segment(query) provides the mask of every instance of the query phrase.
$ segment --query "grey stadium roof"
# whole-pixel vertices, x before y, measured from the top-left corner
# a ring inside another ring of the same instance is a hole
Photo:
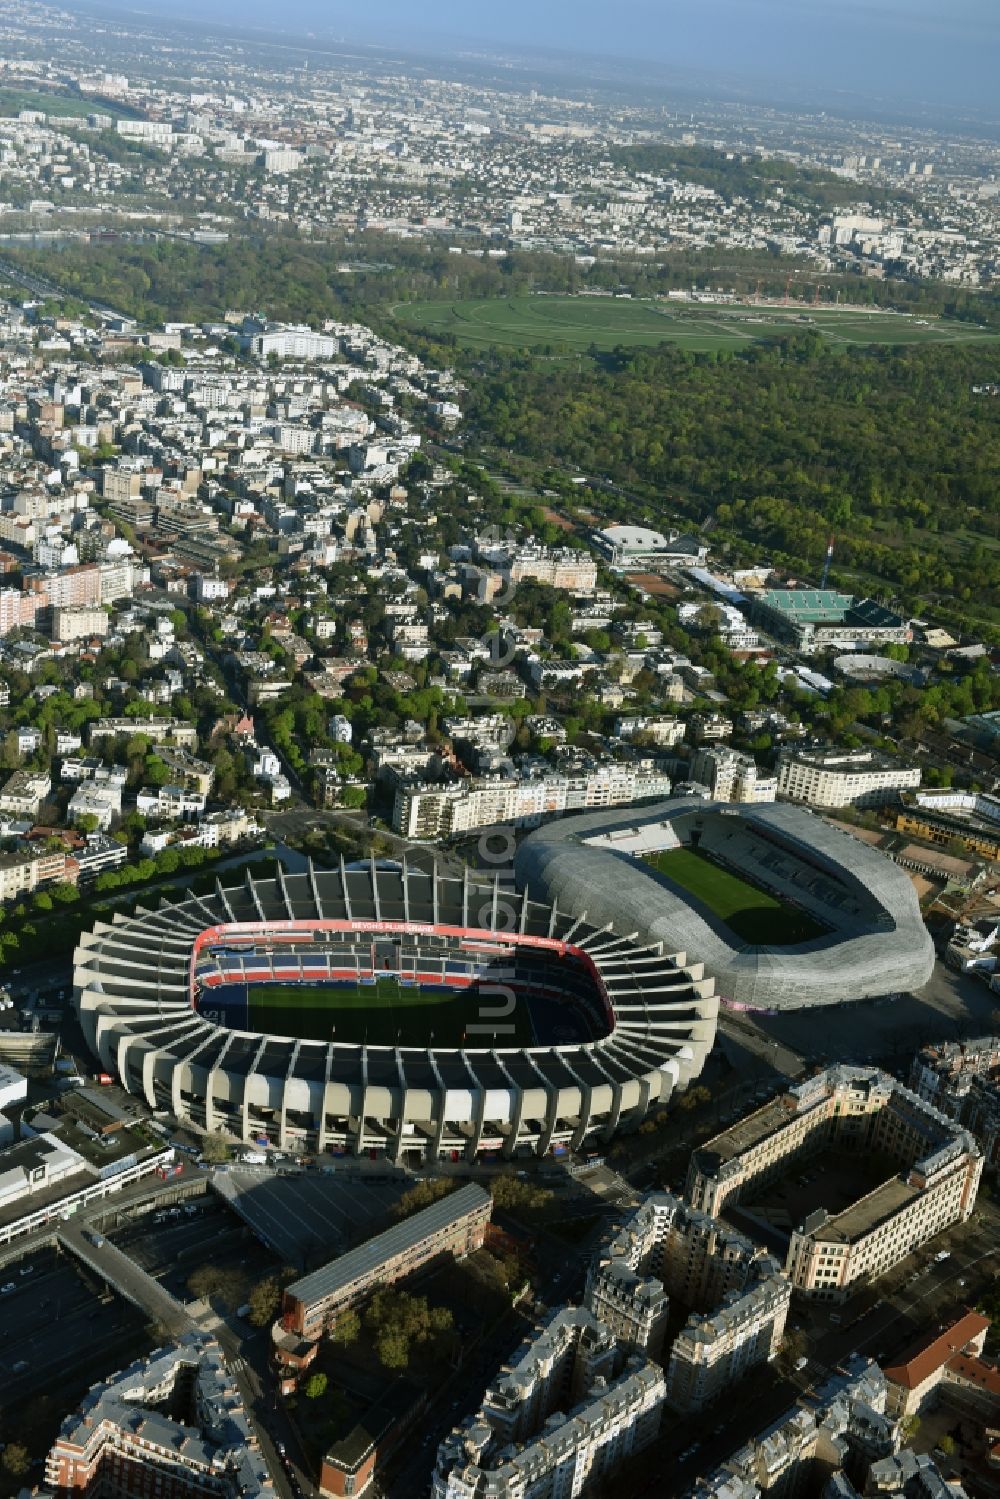
[[[923,987],[932,973],[934,953],[909,876],[882,854],[801,807],[782,803],[752,807],[684,798],[643,808],[581,815],[542,828],[523,843],[515,860],[517,880],[536,898],[548,900],[596,925],[606,923],[663,943],[665,950],[685,954],[687,963],[703,963],[716,982],[721,998],[757,1008],[778,1010],[831,1004]],[[787,946],[757,946],[742,941],[701,902],[626,850],[630,842],[647,851],[689,844],[695,832],[708,850],[715,845],[733,867],[789,896],[831,928],[808,942]]]

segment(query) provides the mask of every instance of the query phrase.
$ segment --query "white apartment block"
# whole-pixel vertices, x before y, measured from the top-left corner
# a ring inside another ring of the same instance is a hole
[[[128,738],[140,735],[147,737],[154,745],[167,744],[194,749],[197,745],[197,727],[182,719],[174,718],[133,718],[124,717],[96,719],[88,727],[88,742],[92,746],[107,739]]]
[[[72,824],[84,816],[96,818],[96,830],[104,832],[108,831],[115,817],[120,816],[123,786],[121,782],[107,777],[100,776],[81,781],[68,804],[67,817]]]
[[[574,775],[549,775],[526,779],[484,778],[445,785],[406,782],[397,787],[393,812],[393,828],[408,838],[436,838],[498,823],[530,824],[552,813],[626,805],[649,798],[668,797],[672,782],[662,773],[637,770],[621,763]]]
[[[249,346],[256,357],[266,360],[271,354],[282,358],[306,360],[333,358],[337,349],[337,342],[335,338],[315,332],[306,326],[289,325],[269,328],[251,337]]]
[[[0,899],[14,899],[23,893],[31,892],[44,882],[64,880],[66,873],[66,857],[64,851],[40,852],[33,849],[25,852],[16,851],[8,854],[0,854]]]
[[[156,788],[142,788],[137,795],[136,806],[139,813],[173,821],[178,820],[196,820],[204,814],[206,803],[205,793],[197,789],[178,785],[164,785]]]
[[[893,801],[899,791],[919,787],[921,779],[920,767],[903,765],[867,750],[844,751],[786,748],[779,755],[777,770],[777,790],[779,796],[820,809],[835,809],[847,806],[874,807]]]
[[[747,804],[771,803],[775,801],[777,792],[777,777],[762,773],[753,758],[721,745],[698,748],[690,759],[690,779],[708,787],[713,800]]]
[[[639,736],[648,737],[649,742],[660,747],[671,747],[683,741],[687,729],[684,719],[669,717],[626,716],[616,719],[614,726],[614,733],[623,739],[631,741]]]
[[[70,643],[77,640],[107,635],[109,627],[109,617],[104,609],[97,607],[59,607],[53,610],[51,633],[51,639],[65,643]]]
[[[52,789],[52,784],[48,773],[17,770],[9,778],[0,792],[0,811],[16,817],[35,818]]]

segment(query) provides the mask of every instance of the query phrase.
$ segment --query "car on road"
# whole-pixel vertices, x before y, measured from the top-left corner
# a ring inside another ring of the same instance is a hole
[[[24,1277],[32,1274],[34,1268],[31,1264],[20,1267],[19,1272],[20,1276]]]
[[[11,1281],[0,1286],[0,1294],[6,1295],[12,1293],[17,1289],[16,1284]]]

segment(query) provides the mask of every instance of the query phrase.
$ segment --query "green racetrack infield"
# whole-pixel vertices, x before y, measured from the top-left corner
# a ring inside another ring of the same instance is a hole
[[[432,335],[447,333],[471,348],[514,347],[584,353],[592,347],[605,351],[619,346],[653,347],[668,341],[693,350],[739,348],[761,339],[816,330],[834,346],[897,345],[996,340],[1000,335],[964,322],[853,307],[708,304],[608,297],[527,295],[514,297],[402,303],[391,309],[399,321]]]

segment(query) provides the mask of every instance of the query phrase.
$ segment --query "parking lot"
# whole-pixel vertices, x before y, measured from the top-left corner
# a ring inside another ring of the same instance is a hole
[[[355,1176],[327,1176],[317,1172],[284,1177],[265,1168],[233,1168],[213,1181],[213,1188],[230,1193],[240,1212],[284,1264],[309,1269],[343,1252],[386,1226],[388,1213],[408,1184],[406,1178],[375,1182]]]
[[[208,1196],[188,1203],[150,1212],[110,1235],[112,1241],[138,1265],[157,1278],[167,1290],[182,1300],[191,1300],[191,1293],[187,1283],[192,1274],[207,1263],[222,1269],[240,1270],[246,1280],[256,1281],[280,1267],[280,1262],[271,1251],[261,1245],[247,1226],[219,1198]]]

